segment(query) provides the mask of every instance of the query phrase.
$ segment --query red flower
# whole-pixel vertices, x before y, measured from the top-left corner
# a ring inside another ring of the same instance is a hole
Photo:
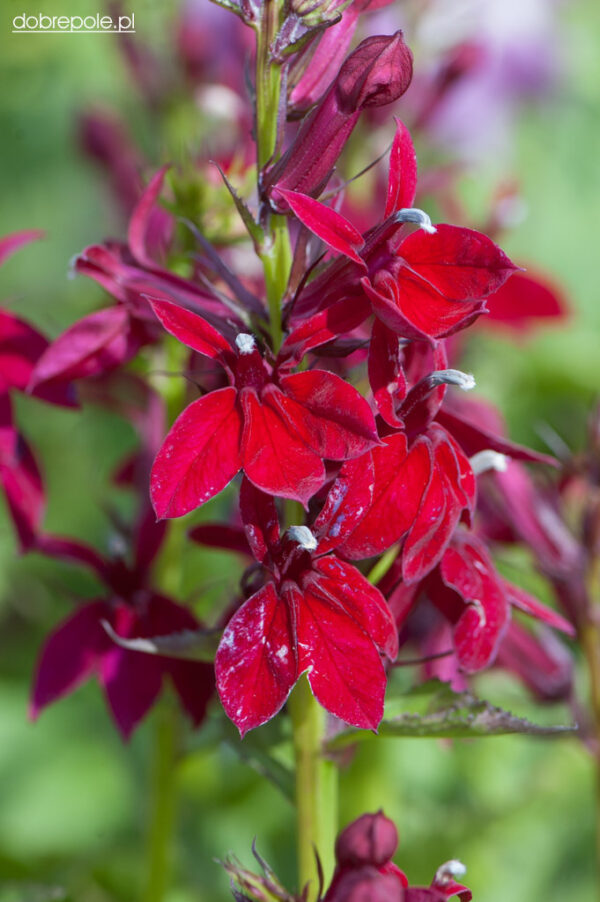
[[[269,365],[258,351],[254,337],[241,332],[232,343],[202,318],[171,303],[160,301],[153,304],[155,312],[167,330],[198,353],[218,361],[225,369],[232,385],[208,394],[194,402],[178,417],[156,459],[151,476],[151,495],[158,517],[177,517],[189,512],[220,492],[242,468],[255,486],[268,493],[305,502],[323,485],[325,478],[323,459],[342,460],[358,457],[378,443],[374,420],[368,404],[355,389],[333,374],[318,369],[290,375],[281,364]]]
[[[397,652],[397,637],[392,617],[381,594],[352,566],[327,553],[352,525],[362,489],[350,478],[345,494],[334,486],[312,532],[306,527],[292,527],[281,538],[274,500],[258,491],[245,479],[242,485],[241,508],[247,538],[253,553],[267,573],[267,583],[245,602],[227,625],[215,659],[217,686],[225,711],[243,734],[267,721],[279,711],[300,675],[306,671],[313,694],[326,709],[346,722],[362,728],[375,729],[382,717],[386,680],[381,653],[393,659]],[[358,461],[348,465],[358,469],[362,462]]]
[[[341,253],[301,295],[294,308],[294,318],[324,310],[339,302],[358,305],[365,319],[370,310],[393,331],[406,338],[421,340],[439,339],[467,326],[486,310],[485,299],[498,290],[516,268],[504,253],[486,236],[476,231],[444,224],[434,227],[424,212],[412,208],[416,187],[416,164],[410,136],[402,123],[398,123],[391,159],[384,221],[363,236],[339,213],[303,193],[280,186],[279,192],[300,221],[331,248]],[[421,227],[404,238],[401,226],[408,221],[416,223]]]

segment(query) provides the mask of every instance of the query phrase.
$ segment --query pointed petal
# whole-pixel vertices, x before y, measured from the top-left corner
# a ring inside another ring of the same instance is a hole
[[[489,315],[480,322],[495,326],[499,323],[520,332],[525,332],[540,324],[539,321],[545,319],[565,319],[569,312],[569,307],[560,289],[543,276],[533,276],[529,271],[525,273],[517,272],[496,292],[488,297]]]
[[[417,315],[413,317],[411,308],[405,311],[404,304],[400,304],[401,296],[397,281],[386,271],[379,271],[372,282],[366,276],[361,281],[361,285],[371,304],[373,312],[378,319],[392,331],[405,338],[415,341],[429,341],[431,329],[436,330],[440,327],[436,318],[429,316],[423,316],[423,304],[427,305],[430,295],[426,292],[422,292],[421,303],[416,305]],[[406,290],[403,284],[402,300],[405,301]],[[444,302],[449,309],[448,303]]]
[[[29,390],[34,391],[38,386],[56,379],[69,380],[87,377],[103,373],[123,363],[136,353],[141,343],[131,331],[129,314],[123,304],[94,312],[77,322],[58,337],[40,357],[32,375]]]
[[[443,408],[438,412],[436,420],[456,438],[468,456],[472,456],[480,451],[488,449],[494,450],[516,460],[523,460],[547,464],[551,466],[557,466],[556,458],[535,451],[492,433],[467,417]]]
[[[543,604],[528,592],[506,580],[501,580],[502,584],[509,600],[510,604],[527,614],[570,636],[575,636],[575,627],[557,612]]]
[[[317,699],[327,710],[347,723],[363,729],[376,729],[383,715],[383,704],[386,685],[386,676],[379,654],[372,641],[358,624],[341,608],[320,598],[307,587],[303,594],[295,589],[293,602],[297,619],[298,659],[298,672],[307,671],[310,686]]]
[[[396,415],[396,406],[406,395],[407,388],[406,381],[400,362],[400,349],[398,335],[387,327],[378,319],[374,319],[368,361],[368,376],[374,400],[381,415],[387,424],[395,428],[402,427],[402,420]]]
[[[85,605],[61,623],[48,637],[43,647],[37,667],[30,707],[30,716],[35,719],[44,707],[74,690],[90,676],[96,668],[101,654],[111,643],[99,622],[110,613],[108,606],[104,601],[96,601]]]
[[[409,131],[400,120],[396,118],[396,132],[392,146],[390,155],[386,205],[384,215],[385,219],[400,209],[412,207],[415,199],[417,183],[417,161],[415,151]]]
[[[160,658],[143,652],[126,649],[112,642],[109,648],[101,657],[99,676],[114,720],[124,739],[128,739],[134,729],[149,711],[159,695],[162,686],[163,664]],[[152,627],[144,629],[145,617],[128,605],[121,603],[112,609],[110,619],[111,625],[117,635],[124,638],[138,638],[152,631]],[[148,604],[153,604],[153,598]]]
[[[155,460],[152,470],[150,487],[153,506],[159,518],[181,516],[197,508],[225,488],[241,467],[240,445],[242,422],[236,401],[238,392],[233,388],[229,387],[208,394],[189,405],[176,420]]]
[[[170,166],[166,164],[154,175],[143,192],[131,216],[128,232],[128,242],[131,252],[138,262],[144,266],[154,267],[156,264],[148,254],[147,243],[148,232],[153,211],[162,190],[165,176]]]
[[[253,389],[243,389],[240,393],[240,400],[244,414],[244,426],[242,444],[242,460],[245,473],[255,486],[270,494],[297,500],[305,504],[322,485],[325,479],[325,471],[321,459],[308,443],[307,430],[300,425],[302,431],[298,431],[280,411],[279,405],[261,403]],[[272,385],[270,393],[281,392]]]
[[[15,253],[22,247],[34,241],[45,237],[45,232],[40,230],[24,230],[7,235],[0,239],[0,265],[2,265],[11,255]]]
[[[418,440],[408,454],[406,437],[400,432],[385,438],[383,446],[372,451],[375,480],[371,507],[354,532],[338,549],[344,556],[354,560],[369,557],[384,551],[400,539],[412,525],[419,509],[423,495],[430,482],[433,463],[432,449],[428,440]]]
[[[320,576],[310,579],[310,591],[324,600],[334,600],[340,604],[349,616],[354,619],[371,639],[378,649],[392,661],[396,658],[398,651],[398,637],[396,627],[390,610],[381,592],[367,581],[365,577],[352,565],[333,556],[326,556],[315,561],[314,569]]]
[[[212,326],[201,317],[171,302],[149,298],[153,310],[166,330],[184,344],[201,354],[212,359],[219,358],[222,354],[231,352],[230,346],[226,339]]]
[[[240,494],[240,510],[245,529],[246,537],[253,555],[259,562],[263,562],[269,552],[279,542],[280,534],[279,519],[273,498],[256,488],[248,479],[243,479]]]
[[[319,554],[329,551],[336,547],[351,535],[369,509],[372,501],[374,484],[374,473],[371,455],[367,454],[359,458],[345,462],[328,494],[324,505],[313,526],[312,531],[319,538],[318,550]]]
[[[334,374],[320,370],[313,370],[281,377],[280,382],[284,395],[300,407],[294,411],[281,395],[273,395],[292,422],[302,419],[309,436],[311,445],[324,459],[340,460],[357,457],[379,444],[375,421],[369,405],[356,389]]]
[[[19,540],[21,550],[25,551],[33,547],[42,522],[45,506],[45,493],[41,475],[33,454],[23,438],[11,427],[5,427],[2,431],[2,447],[0,451],[0,482],[5,492],[9,509]],[[11,440],[6,441],[9,435]]]
[[[218,693],[226,713],[238,728],[242,737],[248,731],[266,722],[280,710],[297,678],[295,645],[287,607],[277,596],[273,583],[269,583],[248,600],[233,617],[225,630],[216,655],[215,666]]]
[[[357,328],[370,314],[370,306],[365,298],[355,298],[350,302],[344,298],[301,322],[288,336],[284,342],[279,355],[280,359],[287,362],[289,358],[298,364],[307,352],[331,341]]]
[[[252,553],[243,528],[230,526],[224,524],[211,522],[201,524],[193,528],[188,534],[189,538],[201,545],[235,552],[252,558]]]
[[[292,211],[303,224],[333,250],[341,253],[364,268],[365,264],[357,252],[364,246],[364,240],[360,232],[346,219],[330,207],[304,194],[282,188],[276,186],[275,195],[282,195]]]

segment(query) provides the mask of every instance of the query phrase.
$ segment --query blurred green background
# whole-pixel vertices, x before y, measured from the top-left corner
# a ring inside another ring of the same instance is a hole
[[[110,724],[98,688],[90,684],[43,714],[36,726],[26,720],[28,688],[39,642],[78,596],[93,596],[95,587],[79,573],[33,556],[19,560],[9,524],[2,513],[0,536],[0,902],[41,902],[65,899],[83,902],[136,899],[142,875],[152,716],[125,747]],[[397,860],[414,882],[428,883],[440,862],[457,856],[468,865],[468,882],[478,902],[591,902],[598,894],[594,865],[594,780],[591,760],[574,739],[547,741],[511,737],[474,742],[392,741],[365,744],[342,776],[342,823],[366,810],[382,807],[398,823],[402,842]],[[586,418],[600,388],[597,226],[600,213],[600,53],[600,8],[595,0],[574,0],[561,8],[561,56],[566,62],[565,78],[553,100],[521,110],[513,160],[490,159],[463,182],[464,198],[473,213],[482,210],[499,174],[518,174],[529,215],[502,243],[515,260],[534,263],[563,284],[573,310],[570,321],[519,343],[481,331],[469,349],[469,365],[477,377],[479,391],[499,404],[509,421],[512,438],[541,447],[538,424],[547,421],[573,448],[582,445]],[[68,261],[87,244],[123,231],[100,173],[76,150],[75,114],[96,105],[113,106],[125,115],[145,152],[156,160],[162,145],[126,76],[121,57],[109,35],[12,35],[12,16],[25,12],[96,14],[92,1],[38,2],[35,8],[4,0],[0,33],[0,234],[25,228],[45,228],[48,237],[12,258],[2,270],[2,302],[53,335],[103,300],[94,283],[67,279]],[[281,876],[294,883],[293,810],[277,791],[241,762],[230,743],[213,750],[203,737],[180,771],[180,813],[170,902],[221,902],[229,897],[225,874],[214,860],[232,852],[249,865],[252,838]],[[116,492],[107,487],[110,472],[135,443],[131,428],[114,416],[94,408],[77,413],[49,408],[23,397],[17,403],[20,424],[40,454],[49,485],[47,527],[101,544],[106,541],[106,504]],[[172,47],[174,4],[135,0],[136,28],[167,59]],[[491,699],[536,718],[564,722],[570,715],[559,707],[541,715],[509,678],[487,676],[483,687]],[[205,583],[227,586],[233,582],[228,562],[193,551],[186,563],[190,592],[200,572]],[[168,122],[168,148],[178,155],[180,141],[199,142],[190,108]]]

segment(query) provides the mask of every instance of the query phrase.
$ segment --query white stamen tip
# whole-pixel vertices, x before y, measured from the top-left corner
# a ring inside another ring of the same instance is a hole
[[[467,871],[466,867],[460,860],[452,859],[441,865],[436,872],[434,880],[434,884],[443,884],[448,883],[452,878],[463,877]]]
[[[505,472],[508,466],[509,458],[505,455],[490,449],[486,449],[476,453],[470,459],[471,468],[476,476],[491,470],[499,472]]]
[[[256,343],[254,338],[251,334],[243,333],[239,333],[235,339],[236,346],[242,355],[250,354],[256,349]]]
[[[447,369],[433,372],[430,377],[435,384],[449,384],[454,385],[465,391],[469,391],[476,387],[476,382],[473,375],[454,369]]]
[[[300,526],[291,526],[287,531],[288,536],[302,548],[308,551],[314,551],[317,547],[317,540],[308,527],[302,525]]]
[[[438,230],[433,226],[429,215],[419,208],[404,208],[396,212],[394,217],[397,222],[409,222],[417,224],[419,227],[429,234],[434,234]]]

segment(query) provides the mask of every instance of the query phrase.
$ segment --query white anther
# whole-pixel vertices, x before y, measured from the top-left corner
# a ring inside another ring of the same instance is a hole
[[[467,870],[466,866],[461,861],[453,859],[444,863],[437,869],[433,883],[443,885],[447,883],[452,879],[458,877],[462,877],[466,874]]]
[[[505,472],[508,466],[509,458],[503,454],[490,449],[485,449],[473,455],[469,460],[473,472],[476,476],[489,471]]]
[[[303,549],[307,551],[314,551],[317,547],[317,540],[309,528],[303,525],[298,526],[291,526],[287,531],[288,536],[294,541]]]
[[[398,222],[409,222],[417,224],[419,227],[429,234],[434,234],[438,230],[433,226],[429,215],[419,208],[403,208],[396,212],[394,219]]]
[[[250,354],[256,349],[256,343],[254,338],[251,334],[243,333],[239,333],[235,339],[236,346],[242,355]]]
[[[434,384],[449,384],[454,385],[460,388],[464,391],[469,391],[476,387],[476,382],[473,375],[454,369],[446,369],[444,370],[434,371],[429,377]]]

